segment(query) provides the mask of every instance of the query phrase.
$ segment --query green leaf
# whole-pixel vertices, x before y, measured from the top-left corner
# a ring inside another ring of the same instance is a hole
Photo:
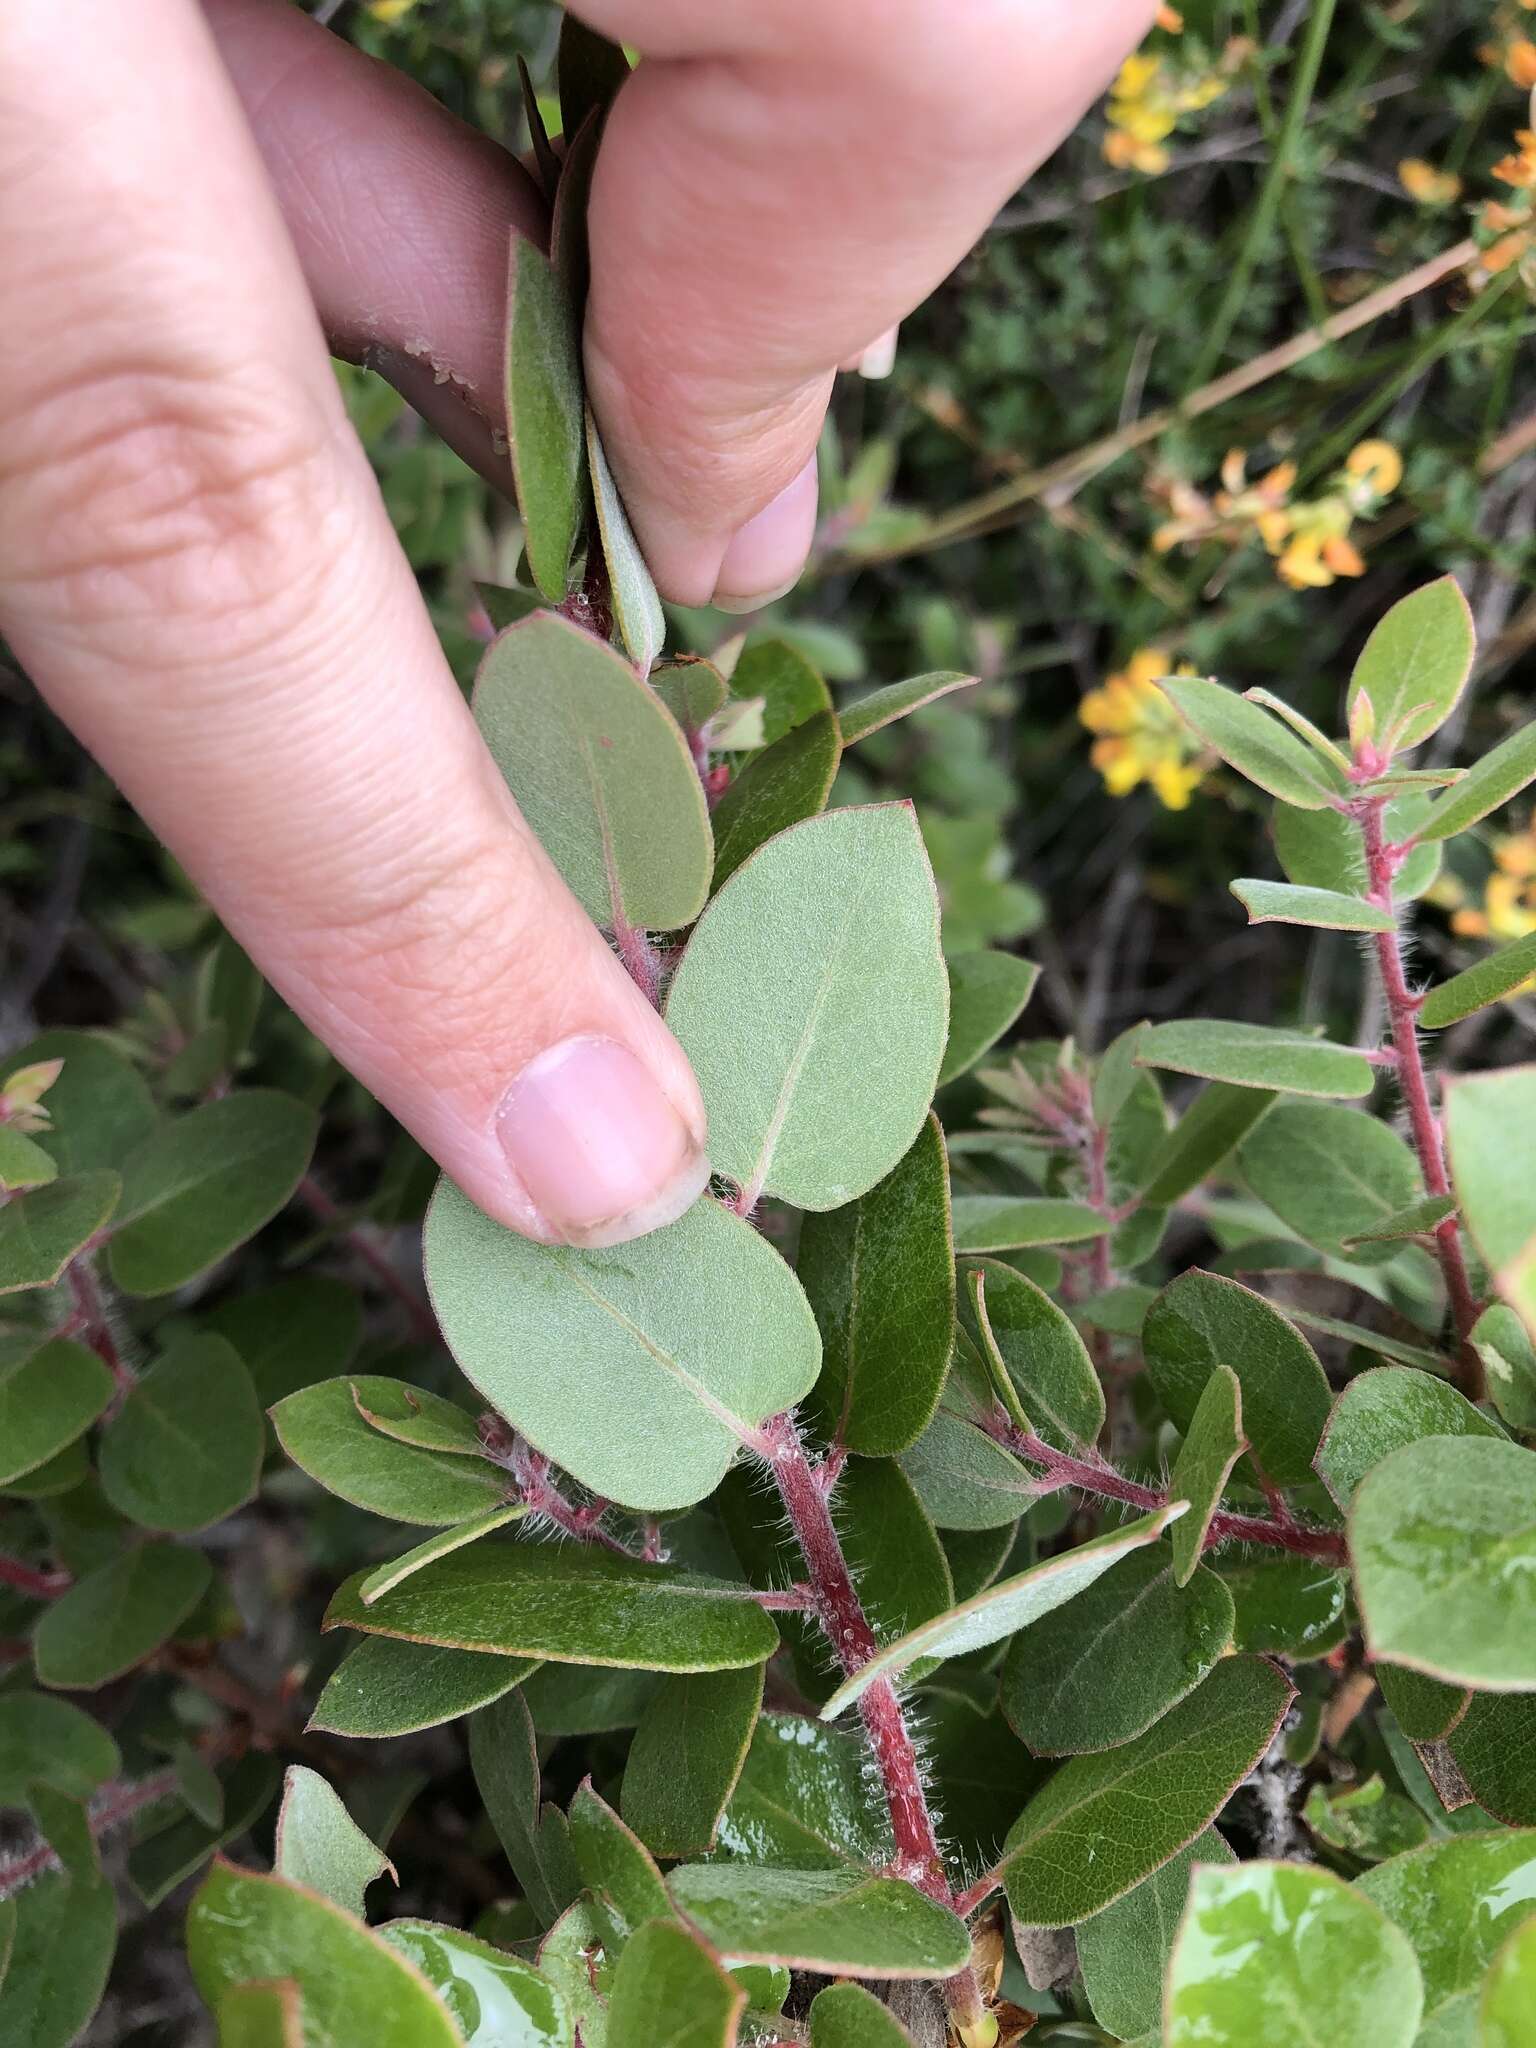
[[[1536,1695],[1524,1694],[1476,1694],[1447,1733],[1450,1750],[1478,1805],[1511,1827],[1536,1825]]]
[[[38,1833],[52,1850],[67,1876],[76,1882],[89,1883],[101,1874],[100,1854],[88,1818],[85,1803],[45,1783],[30,1787],[25,1803]]]
[[[366,1607],[359,1597],[364,1572],[348,1580],[334,1596],[324,1623],[403,1639],[501,1654],[679,1672],[729,1669],[763,1662],[778,1645],[771,1619],[740,1588],[667,1566],[648,1564],[605,1551],[505,1543],[478,1545],[449,1554]]]
[[[189,1740],[176,1744],[172,1753],[179,1797],[194,1817],[211,1829],[221,1829],[224,1823],[224,1791],[222,1782],[212,1764]]]
[[[19,1807],[25,1802],[29,1787],[44,1783],[75,1799],[86,1800],[121,1769],[121,1756],[115,1741],[96,1721],[73,1704],[38,1692],[23,1690],[0,1694],[0,1807]]]
[[[622,48],[582,22],[578,17],[566,13],[561,21],[557,61],[557,74],[562,130],[567,139],[575,136],[592,113],[603,114],[629,73],[629,64]]]
[[[1471,1341],[1484,1367],[1491,1401],[1506,1424],[1522,1434],[1536,1433],[1536,1345],[1515,1311],[1503,1304],[1495,1304],[1484,1311],[1471,1331]]]
[[[1418,1959],[1424,1990],[1423,2029],[1419,2037],[1425,2048],[1455,2048],[1472,2041],[1481,1976],[1502,1943],[1531,1915],[1531,1902],[1536,1893],[1536,1832],[1469,1834],[1431,1843],[1368,1870],[1355,1880],[1354,1890],[1372,1900],[1404,1931]]]
[[[961,1260],[961,1276],[976,1334],[997,1385],[1012,1388],[1034,1432],[1059,1451],[1078,1452],[1095,1442],[1106,1418],[1103,1390],[1080,1334],[1065,1313],[1032,1281],[997,1260]]]
[[[500,1507],[480,1516],[437,1533],[409,1551],[368,1573],[358,1590],[364,1605],[370,1605],[414,1573],[444,1555],[477,1541],[527,1514],[527,1505],[519,1503]]]
[[[1291,1324],[1260,1296],[1232,1280],[1192,1268],[1165,1288],[1148,1312],[1142,1330],[1147,1371],[1161,1401],[1177,1427],[1187,1434],[1207,1381],[1221,1363],[1232,1366],[1242,1391],[1242,1422],[1254,1455],[1271,1481],[1282,1486],[1302,1483],[1311,1477],[1312,1458],[1331,1410],[1330,1388],[1313,1351]]]
[[[1447,1382],[1410,1368],[1386,1367],[1368,1370],[1351,1380],[1335,1401],[1313,1465],[1339,1507],[1347,1509],[1364,1475],[1396,1449],[1421,1439],[1476,1436],[1499,1438],[1500,1432],[1479,1410]]]
[[[1536,1064],[1458,1079],[1446,1090],[1445,1126],[1453,1180],[1465,1220],[1499,1290],[1514,1305],[1532,1334],[1536,1336],[1536,1182],[1530,1175],[1510,1172],[1510,1159],[1527,1158],[1536,1142],[1536,1068]]]
[[[57,1178],[58,1168],[56,1162],[41,1146],[11,1124],[0,1124],[0,1190],[14,1192],[45,1185]]]
[[[551,1834],[546,1834],[540,1811],[540,1773],[533,1726],[526,1702],[516,1694],[503,1698],[474,1715],[469,1724],[469,1752],[477,1790],[518,1883],[541,1926],[550,1926],[566,1908],[580,1881],[567,1887]]]
[[[1415,1155],[1391,1127],[1362,1112],[1327,1103],[1289,1102],[1278,1104],[1242,1145],[1240,1163],[1251,1190],[1299,1235],[1332,1257],[1348,1257],[1343,1242],[1380,1226],[1422,1195],[1422,1181]]]
[[[863,1739],[796,1715],[764,1713],[758,1720],[743,1771],[719,1827],[716,1857],[755,1864],[788,1865],[799,1869],[866,1870],[888,1861],[893,1853],[883,1803],[870,1800],[867,1782],[868,1749]]]
[[[274,1856],[275,1874],[322,1896],[360,1920],[366,1916],[365,1894],[369,1885],[394,1866],[358,1827],[332,1787],[314,1771],[300,1765],[290,1765],[286,1773],[282,1803],[277,1822]]]
[[[1371,1229],[1341,1239],[1343,1251],[1358,1256],[1362,1248],[1385,1244],[1400,1245],[1402,1241],[1431,1234],[1444,1219],[1457,1211],[1457,1203],[1453,1195],[1423,1197],[1391,1213]]]
[[[949,1976],[969,1961],[970,1939],[956,1915],[904,1882],[857,1872],[774,1868],[736,1863],[682,1865],[668,1879],[677,1906],[713,1946],[738,1960],[776,1963],[831,1974],[880,1978]]]
[[[584,1883],[612,1912],[625,1937],[651,1919],[675,1917],[658,1865],[638,1837],[594,1791],[589,1777],[583,1780],[572,1800],[569,1819],[571,1847]]]
[[[1362,1097],[1371,1092],[1375,1077],[1370,1063],[1358,1052],[1294,1031],[1224,1020],[1191,1020],[1146,1027],[1139,1042],[1138,1063],[1250,1088],[1260,1088],[1321,1097]]]
[[[1346,700],[1351,714],[1362,692],[1370,699],[1377,745],[1389,754],[1417,746],[1441,726],[1459,699],[1467,681],[1475,650],[1475,630],[1469,605],[1455,581],[1447,575],[1416,590],[1392,606],[1373,629],[1354,668]]]
[[[1269,1112],[1277,1097],[1271,1092],[1214,1081],[1201,1090],[1150,1160],[1142,1200],[1151,1206],[1168,1206],[1178,1201],[1214,1171]]]
[[[686,740],[664,705],[618,653],[566,619],[540,612],[497,637],[481,662],[473,697],[474,716],[493,758],[536,835],[585,909],[597,922],[666,930],[690,923],[704,906],[714,853],[704,795]]]
[[[1195,733],[1242,774],[1275,797],[1304,809],[1320,809],[1348,787],[1342,775],[1270,714],[1208,678],[1163,678],[1160,687]]]
[[[930,1114],[908,1152],[886,1177],[852,1204],[805,1218],[799,1239],[798,1272],[822,1334],[823,1362],[810,1407],[822,1432],[864,1456],[885,1456],[910,1448],[931,1420],[947,1370],[953,1341],[955,1282],[949,1211],[948,1172],[942,1133]]]
[[[15,1922],[8,1963],[0,1977],[0,2037],[23,2048],[69,2048],[78,2040],[103,1997],[117,1942],[117,1908],[112,1884],[106,1879],[74,1880],[51,1870],[23,1889],[14,1900]]]
[[[92,1691],[139,1665],[165,1642],[192,1613],[212,1582],[212,1568],[203,1554],[157,1541],[135,1547],[82,1579],[43,1613],[32,1642],[38,1680],[49,1687]]]
[[[1299,2038],[1346,2042],[1370,2040],[1378,2048],[1412,2048],[1424,1998],[1412,1950],[1402,1934],[1373,1902],[1329,1872],[1296,1864],[1254,1862],[1227,1869],[1196,1869],[1168,1971],[1163,2041],[1173,2048],[1294,2048]]]
[[[987,1531],[1016,1521],[1038,1496],[1038,1482],[1016,1458],[970,1423],[941,1409],[915,1444],[901,1456],[901,1465],[931,1519],[940,1530]]]
[[[518,587],[503,587],[476,580],[473,587],[493,631],[497,633],[529,616],[543,607],[543,599],[539,593]]]
[[[206,1332],[190,1332],[174,1340],[159,1361],[139,1379],[101,1438],[99,1461],[101,1485],[107,1500],[131,1521],[158,1531],[187,1534],[213,1525],[255,1496],[266,1443],[264,1422],[249,1375],[227,1340]]]
[[[0,1360],[0,1484],[6,1484],[36,1469],[82,1435],[108,1406],[115,1390],[112,1374],[95,1352],[68,1338],[53,1338],[11,1360]]]
[[[1241,1387],[1235,1373],[1226,1364],[1218,1364],[1204,1385],[1169,1480],[1170,1497],[1188,1501],[1191,1511],[1171,1529],[1175,1582],[1185,1587],[1199,1566],[1211,1518],[1218,1507],[1237,1460],[1248,1446],[1243,1432]]]
[[[410,1962],[431,1986],[457,2022],[467,2048],[569,2048],[573,2040],[573,2018],[558,1988],[526,1962],[466,1932],[424,1920],[396,1920],[379,1929],[381,1939]]]
[[[1472,1696],[1466,1689],[1453,1686],[1406,1668],[1383,1664],[1376,1668],[1376,1677],[1384,1699],[1403,1734],[1416,1744],[1442,1741],[1464,1716]]]
[[[47,1091],[46,1106],[52,1120],[52,1128],[38,1135],[37,1142],[54,1157],[62,1174],[73,1175],[97,1168],[116,1168],[151,1133],[157,1116],[148,1086],[138,1070],[103,1041],[84,1031],[53,1030],[44,1032],[19,1049],[6,1064],[5,1073],[46,1061],[62,1060],[62,1069]]]
[[[996,1583],[889,1643],[837,1688],[822,1710],[822,1719],[833,1719],[856,1700],[876,1678],[896,1676],[921,1657],[957,1657],[1011,1635],[1081,1593],[1123,1556],[1154,1541],[1184,1508],[1178,1502]]]
[[[632,1668],[610,1668],[581,1664],[549,1663],[532,1675],[526,1702],[543,1736],[598,1735],[636,1728],[663,1681],[661,1674]]]
[[[378,1936],[328,1900],[277,1875],[262,1875],[218,1860],[191,1903],[187,1927],[187,1955],[194,1981],[205,2002],[216,2009],[229,1988],[251,1981],[294,1980],[301,1992],[307,2041],[318,2045],[366,2039],[373,2048],[465,2048],[457,2027],[423,1976]]]
[[[536,1662],[370,1636],[350,1650],[324,1685],[308,1727],[351,1737],[389,1738],[436,1726],[487,1705],[520,1685],[538,1667]]]
[[[306,1273],[240,1294],[202,1316],[202,1327],[229,1340],[247,1368],[264,1410],[297,1389],[344,1372],[363,1339],[361,1303],[355,1290],[342,1281],[316,1273]]]
[[[712,820],[715,843],[714,887],[718,889],[748,858],[777,833],[824,810],[840,760],[841,745],[834,715],[827,712],[813,715],[753,757],[728,786],[715,807]]]
[[[1536,974],[1536,933],[1532,933],[1497,951],[1428,992],[1417,1018],[1423,1029],[1440,1030],[1506,997]]]
[[[219,2048],[304,2048],[302,1999],[297,1985],[291,1978],[234,1986],[225,1993],[218,2008]]]
[[[1536,1690],[1536,1452],[1493,1439],[1436,1437],[1405,1445],[1371,1468],[1356,1490],[1349,1521],[1358,1600],[1370,1654],[1451,1681],[1490,1691]]]
[[[1317,1561],[1284,1554],[1256,1555],[1235,1559],[1223,1558],[1215,1568],[1233,1598],[1235,1611],[1234,1646],[1241,1653],[1281,1655],[1297,1661],[1322,1655],[1343,1640],[1348,1578],[1342,1570]]]
[[[1397,928],[1393,914],[1359,898],[1329,890],[1246,877],[1229,883],[1231,891],[1248,911],[1253,925],[1275,922],[1342,931],[1365,932],[1392,932]]]
[[[507,418],[518,504],[523,518],[529,568],[542,595],[554,605],[567,595],[570,558],[580,530],[585,482],[583,391],[576,320],[564,280],[530,240],[515,234],[510,271],[505,370]]]
[[[1076,1942],[1084,1989],[1096,2020],[1119,2040],[1157,2034],[1161,2023],[1164,1976],[1196,1866],[1235,1865],[1233,1853],[1215,1827],[1206,1829],[1158,1871],[1076,1929]]]
[[[599,535],[609,580],[609,593],[615,621],[632,663],[642,676],[648,676],[665,642],[666,623],[660,600],[627,515],[592,412],[585,409],[585,442]]]
[[[1318,1842],[1360,1862],[1375,1863],[1420,1845],[1429,1837],[1429,1822],[1408,1797],[1388,1791],[1380,1775],[1375,1775],[1351,1788],[1329,1788],[1319,1783],[1312,1786],[1303,1808],[1303,1821]]]
[[[486,1218],[451,1182],[443,1180],[428,1212],[423,1253],[433,1300],[447,1344],[469,1381],[519,1432],[592,1491],[639,1510],[685,1507],[709,1495],[730,1465],[747,1431],[801,1399],[814,1383],[821,1359],[814,1316],[793,1273],[748,1222],[707,1198],[666,1229],[611,1249],[588,1251],[538,1244]]]
[[[1001,1872],[1013,1915],[1027,1926],[1065,1926],[1090,1917],[1149,1876],[1211,1823],[1232,1791],[1268,1747],[1294,1694],[1289,1682],[1276,1666],[1255,1658],[1223,1658],[1198,1688],[1136,1740],[1109,1751],[1068,1759],[1029,1803],[1007,1838]]]
[[[857,1983],[846,1983],[828,1987],[815,1997],[809,2013],[811,2048],[912,2048],[911,2037],[888,2007]]]
[[[653,669],[650,678],[652,688],[683,731],[691,740],[699,735],[725,703],[727,693],[725,680],[711,662],[697,656],[680,656]]]
[[[762,1704],[763,1669],[750,1667],[735,1671],[674,1677],[661,1686],[642,1717],[625,1765],[621,1802],[624,1819],[654,1855],[668,1857],[699,1855],[713,1847],[718,1826],[740,1777]]]
[[[134,1891],[147,1907],[153,1909],[205,1864],[215,1850],[245,1834],[265,1812],[278,1788],[282,1770],[274,1758],[251,1750],[222,1775],[223,1817],[217,1828],[187,1811],[129,1849],[128,1877]]]
[[[614,1975],[607,2029],[608,2048],[735,2048],[738,2021],[747,2002],[746,1992],[699,1941],[680,1927],[659,1921],[642,1928],[625,1946]]]
[[[360,1409],[398,1397],[398,1382],[362,1375],[325,1381],[288,1396],[272,1408],[272,1420],[282,1447],[296,1465],[327,1490],[373,1513],[426,1526],[456,1525],[493,1510],[504,1502],[510,1486],[507,1475],[486,1462],[406,1445],[372,1427]]]
[[[72,1260],[100,1232],[118,1205],[122,1185],[117,1174],[104,1170],[89,1170],[12,1197],[0,1206],[0,1295],[54,1285]]]
[[[849,746],[929,703],[977,682],[976,676],[950,671],[940,671],[922,675],[875,690],[840,707],[838,717],[844,746]]]
[[[557,1988],[575,2019],[582,2048],[607,2048],[609,2003],[617,1958],[613,1944],[611,1921],[594,1900],[582,1895],[551,1926],[537,1949],[539,1971]]]
[[[150,1296],[168,1293],[190,1281],[258,1231],[289,1201],[308,1167],[318,1127],[315,1112],[297,1099],[271,1090],[248,1089],[205,1104],[163,1126],[130,1156],[124,1167],[122,1197],[108,1254],[112,1280],[128,1294]]]
[[[938,940],[938,903],[931,872],[910,805],[887,804],[833,811],[784,831],[737,871],[700,918],[670,987],[665,1015],[695,1068],[709,1116],[712,1162],[755,1199],[765,1191],[812,1210],[835,1208],[865,1192],[894,1167],[917,1137],[933,1094],[947,1030],[948,987]]]
[[[1434,803],[1417,835],[1424,841],[1441,841],[1471,827],[1536,780],[1536,720],[1519,728],[1468,769],[1462,780]]]
[[[1058,1198],[963,1195],[955,1198],[952,1205],[955,1250],[960,1253],[1004,1252],[1031,1246],[1075,1243],[1106,1234],[1112,1226],[1086,1203]]]
[[[1234,1622],[1232,1597],[1215,1573],[1200,1567],[1183,1587],[1176,1583],[1169,1557],[1161,1548],[1146,1548],[1116,1561],[1093,1586],[1015,1636],[1002,1669],[1002,1710],[1015,1733],[1036,1755],[1078,1754],[1112,1748],[1136,1738],[1198,1685],[1231,1644]]]
[[[751,643],[742,651],[730,679],[730,696],[737,701],[761,699],[764,707],[762,745],[771,745],[795,726],[820,711],[833,709],[831,695],[823,678],[800,651],[783,640],[767,639]]]
[[[1334,810],[1302,811],[1282,803],[1275,806],[1273,825],[1275,851],[1290,882],[1303,886],[1334,891],[1353,897],[1364,897],[1369,885],[1362,833],[1358,822]],[[1422,895],[1435,880],[1442,862],[1438,845],[1415,846],[1394,875],[1394,898],[1399,905]],[[1430,813],[1430,798],[1424,790],[1408,790],[1389,802],[1383,818],[1383,831],[1389,843],[1400,845],[1412,839]]]
[[[349,1380],[354,1406],[369,1427],[396,1441],[421,1449],[484,1459],[485,1453],[476,1419],[458,1404],[430,1391],[405,1382],[376,1378],[365,1381]]]
[[[948,1038],[938,1080],[941,1087],[968,1071],[1011,1027],[1027,1003],[1038,980],[1040,969],[1032,962],[999,951],[979,950],[959,954],[947,962],[950,986],[950,1017]]]
[[[1478,2008],[1478,2048],[1529,2048],[1532,2040],[1531,2015],[1536,2009],[1536,1917],[1531,1918],[1511,1935],[1494,1959],[1485,1978]]]

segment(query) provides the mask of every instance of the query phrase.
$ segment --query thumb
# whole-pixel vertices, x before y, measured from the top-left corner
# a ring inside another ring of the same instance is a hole
[[[577,0],[578,11],[613,39],[638,44],[645,56],[611,109],[595,171],[590,216],[592,282],[586,333],[587,380],[628,509],[663,594],[682,603],[763,603],[797,577],[813,538],[816,509],[814,453],[835,366],[861,356],[931,292],[978,238],[1003,201],[1059,142],[1151,19],[1151,0],[970,0],[962,7],[929,0],[767,0],[753,7],[720,7],[715,0]]]
[[[28,0],[0,16],[0,68],[16,86],[0,103],[0,159],[29,167],[0,192],[8,303],[0,334],[0,628],[47,696],[174,851],[289,1003],[487,1213],[538,1239],[593,1245],[635,1236],[682,1213],[706,1181],[703,1105],[683,1055],[551,866],[494,768],[443,657],[332,377],[314,312],[229,84],[191,0],[149,0],[128,19],[113,0]]]

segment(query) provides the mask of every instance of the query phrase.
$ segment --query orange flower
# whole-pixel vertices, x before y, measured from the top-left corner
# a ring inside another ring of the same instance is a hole
[[[1462,187],[1461,178],[1454,172],[1439,170],[1423,159],[1409,158],[1399,162],[1398,176],[1405,190],[1421,205],[1432,208],[1444,207],[1452,203],[1459,197]]]
[[[1511,41],[1504,54],[1504,66],[1506,74],[1515,85],[1527,90],[1536,87],[1536,43],[1524,37]]]

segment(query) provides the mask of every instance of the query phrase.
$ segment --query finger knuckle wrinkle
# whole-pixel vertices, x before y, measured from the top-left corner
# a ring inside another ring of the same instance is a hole
[[[6,511],[0,582],[20,586],[34,605],[58,609],[66,618],[112,624],[142,617],[247,617],[283,603],[308,564],[328,558],[324,532],[341,514],[335,429],[320,407],[298,398],[280,379],[254,375],[202,380],[148,366],[124,366],[68,383],[29,404],[24,424],[12,422],[0,455],[0,504]]]

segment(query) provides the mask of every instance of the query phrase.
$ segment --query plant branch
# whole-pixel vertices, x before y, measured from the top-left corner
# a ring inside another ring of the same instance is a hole
[[[103,1292],[87,1257],[83,1256],[76,1259],[68,1268],[68,1279],[76,1306],[74,1324],[111,1373],[119,1394],[127,1393],[135,1385],[135,1376],[123,1358],[111,1328]]]
[[[305,1175],[298,1188],[298,1198],[319,1222],[336,1231],[342,1243],[367,1269],[383,1290],[401,1304],[407,1313],[414,1332],[421,1341],[436,1345],[443,1341],[428,1303],[409,1285],[360,1226],[346,1224],[341,1208],[312,1175]]]
[[[53,1599],[62,1595],[74,1583],[68,1572],[35,1567],[6,1554],[0,1554],[0,1584],[39,1599]]]
[[[107,1786],[87,1811],[87,1823],[95,1841],[152,1805],[175,1794],[178,1783],[176,1770],[170,1769],[134,1784],[120,1783]],[[56,1851],[44,1840],[14,1861],[0,1866],[0,1902],[7,1900],[50,1869],[62,1867]]]
[[[1015,1428],[999,1410],[986,1432],[1022,1458],[1041,1467],[1054,1487],[1069,1486],[1100,1498],[1111,1499],[1144,1512],[1155,1512],[1168,1505],[1170,1495],[1132,1480],[1096,1458],[1076,1457],[1057,1451],[1032,1432]],[[1341,1564],[1347,1558],[1345,1539],[1339,1532],[1306,1527],[1289,1518],[1277,1519],[1218,1510],[1210,1518],[1204,1543],[1207,1549],[1228,1541],[1255,1543]]]
[[[1420,1001],[1408,987],[1401,937],[1395,920],[1394,879],[1401,852],[1386,843],[1383,820],[1386,798],[1360,798],[1353,808],[1364,842],[1370,900],[1394,917],[1393,930],[1373,935],[1396,1055],[1396,1069],[1427,1193],[1434,1197],[1451,1194],[1441,1131],[1432,1104],[1417,1026]],[[1474,1401],[1485,1395],[1483,1365],[1468,1340],[1478,1315],[1462,1245],[1458,1218],[1454,1211],[1436,1226],[1433,1236],[1460,1345],[1460,1379],[1463,1392]]]
[[[830,1513],[826,1491],[808,1459],[792,1418],[784,1413],[769,1420],[756,1434],[754,1445],[767,1464],[805,1560],[815,1611],[845,1675],[854,1676],[877,1652],[880,1645],[861,1604]],[[901,1704],[890,1680],[882,1677],[870,1684],[860,1696],[859,1709],[885,1794],[896,1849],[897,1873],[946,1905],[951,1901],[950,1887],[923,1787],[920,1765]]]
[[[1375,322],[1410,298],[1464,269],[1479,254],[1475,242],[1468,237],[1317,325],[1308,328],[1195,391],[1179,405],[1161,408],[1070,454],[1011,479],[929,521],[883,549],[861,553],[855,566],[865,567],[943,546],[989,531],[1046,496],[1070,494],[1131,451],[1158,439],[1177,423],[1200,416],[1294,368],[1324,348]]]

